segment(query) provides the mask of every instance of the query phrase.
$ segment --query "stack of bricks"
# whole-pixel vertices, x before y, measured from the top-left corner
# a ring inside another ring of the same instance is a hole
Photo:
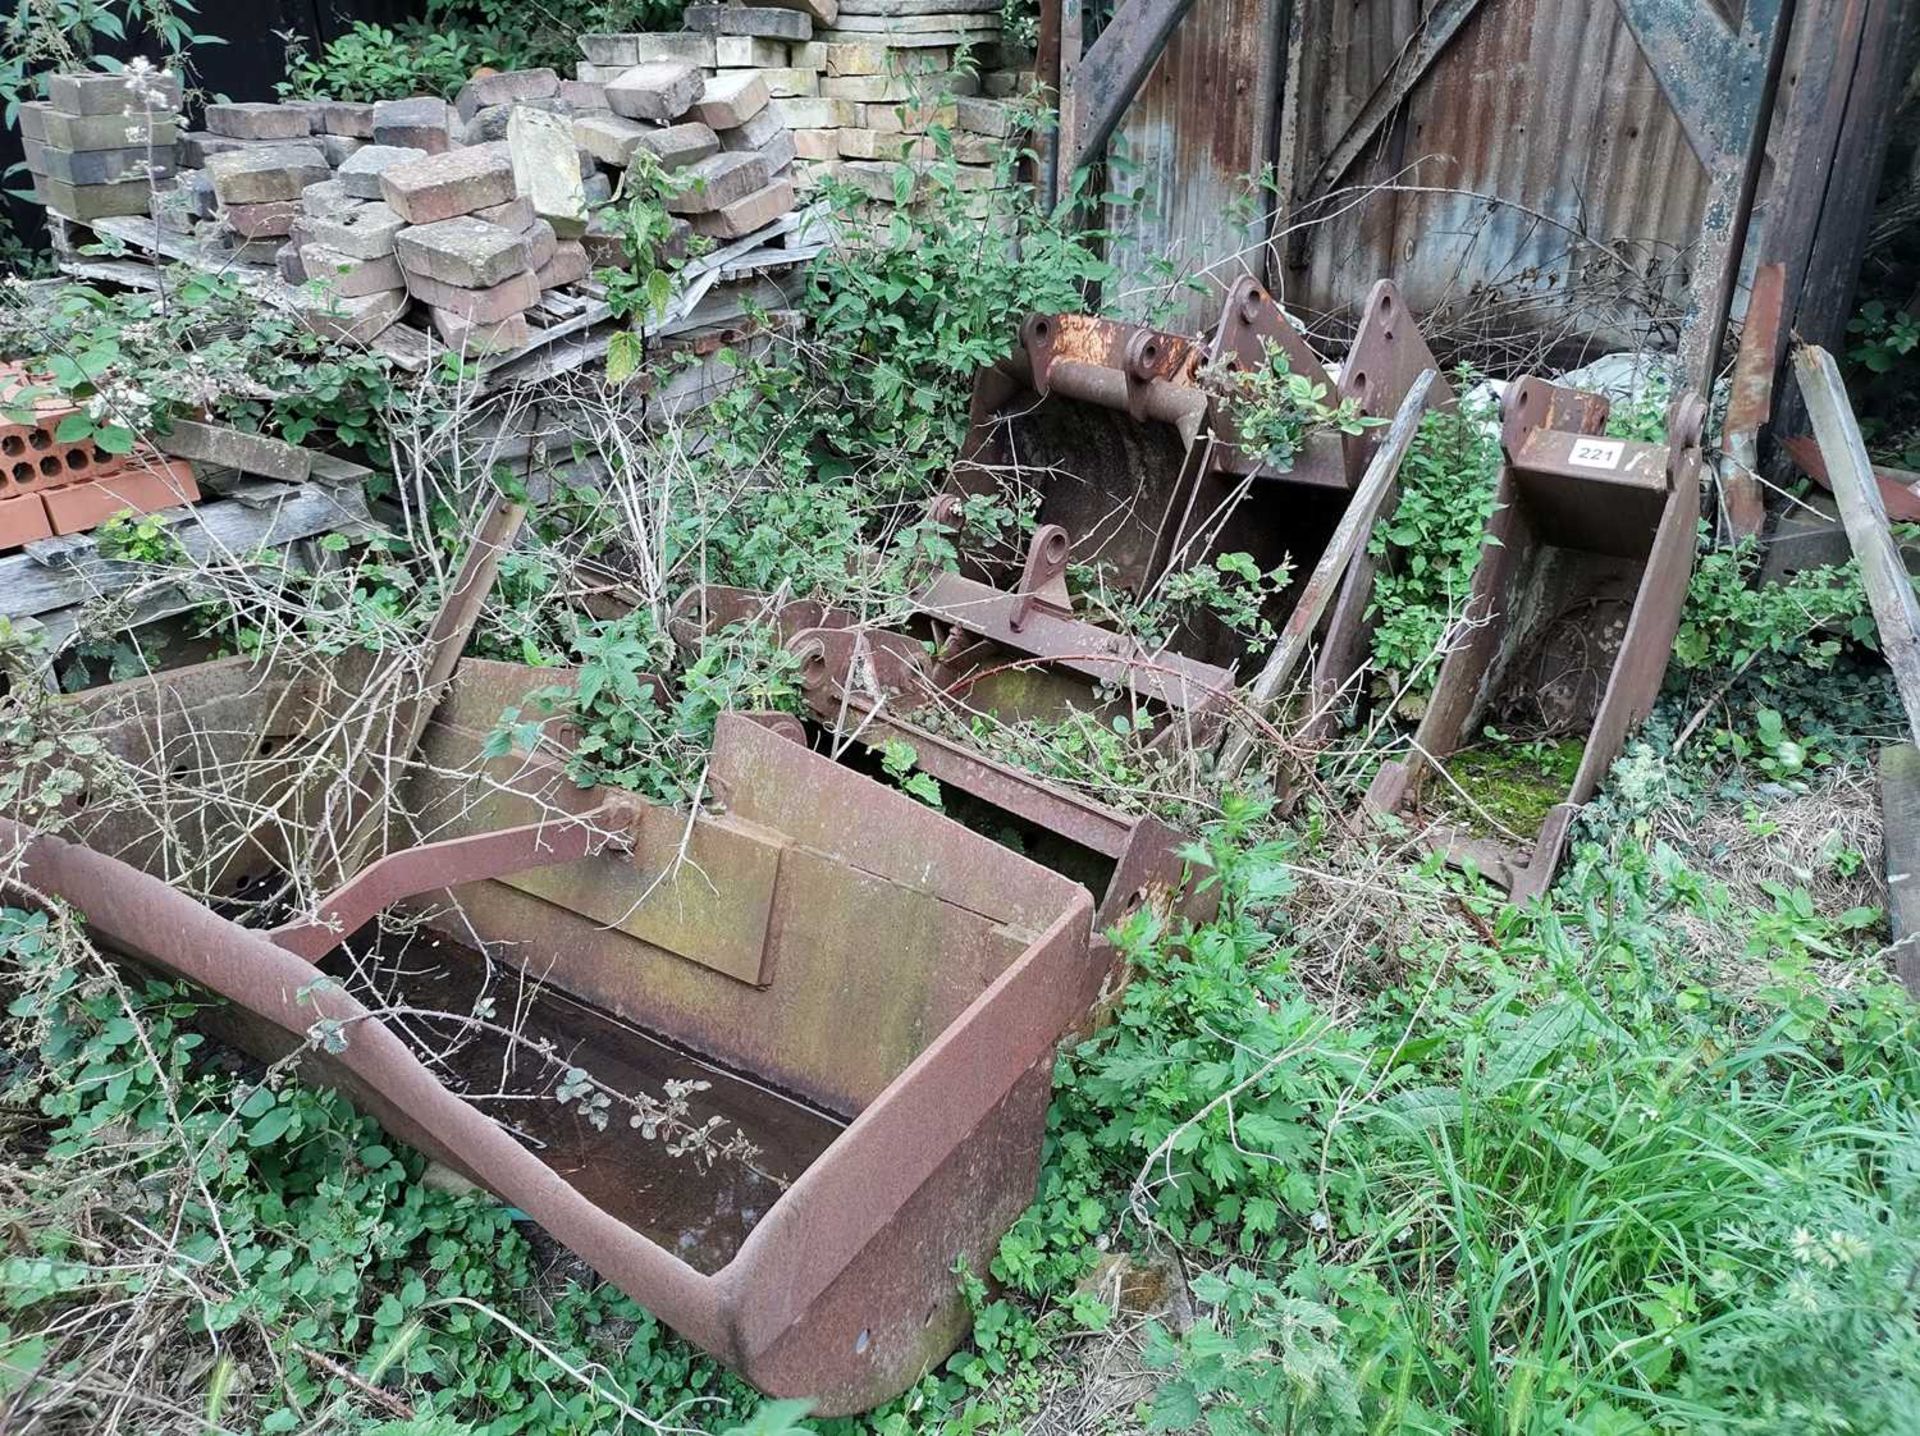
[[[709,97],[719,88],[759,83],[769,100],[755,142],[721,143],[723,150],[754,148],[769,142],[793,149],[793,183],[801,192],[815,187],[824,175],[841,173],[881,204],[893,201],[897,163],[930,161],[937,149],[931,132],[937,124],[951,132],[951,151],[961,188],[987,188],[997,161],[1019,138],[1009,99],[1032,91],[1032,71],[1001,67],[999,0],[792,0],[792,8],[734,4],[693,4],[685,11],[685,33],[581,36],[580,82],[613,85],[631,67],[691,67],[705,71]],[[635,144],[635,134],[601,122],[582,120],[582,143],[610,164],[618,143]],[[671,164],[695,164],[709,157],[676,146],[664,157]],[[954,69],[963,48],[975,63],[963,71]]]
[[[181,102],[180,83],[170,75],[145,73],[52,75],[47,99],[27,102],[20,107],[19,118],[26,158],[36,198],[51,211],[77,221],[148,213],[155,192],[174,173],[177,112]]]
[[[200,495],[189,465],[166,459],[143,444],[123,456],[102,455],[90,440],[63,442],[56,436],[61,423],[75,411],[72,405],[52,395],[34,396],[30,421],[18,422],[12,415],[27,407],[25,391],[36,385],[19,365],[0,366],[0,551],[59,534],[83,532],[124,510],[146,513],[196,501]]]
[[[530,336],[525,312],[539,302],[542,287],[539,271],[556,260],[558,244],[553,225],[537,216],[532,201],[517,191],[513,159],[505,143],[487,143],[420,157],[390,166],[380,176],[386,204],[403,222],[395,237],[396,258],[408,293],[428,307],[435,330],[450,348],[469,354],[502,352],[526,346]]]

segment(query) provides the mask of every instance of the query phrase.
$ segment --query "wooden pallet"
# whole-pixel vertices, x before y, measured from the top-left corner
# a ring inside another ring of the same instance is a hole
[[[824,206],[816,205],[784,215],[761,231],[697,257],[676,273],[666,311],[644,327],[648,337],[663,339],[738,317],[752,305],[778,309],[788,303],[788,288],[769,289],[765,281],[788,275],[829,246],[831,232]],[[105,218],[83,227],[48,214],[61,272],[79,279],[154,290],[162,283],[159,260],[184,264],[202,272],[230,275],[262,302],[293,313],[302,309],[300,289],[285,282],[272,267],[237,263],[229,251],[161,227],[146,217]],[[528,317],[533,336],[523,348],[478,359],[474,367],[489,388],[550,378],[605,356],[612,334],[618,329],[601,284],[591,278],[547,291]],[[369,348],[408,372],[419,372],[448,351],[428,329],[404,317],[370,342]],[[91,238],[117,244],[132,255],[106,256],[85,253]],[[750,284],[748,296],[729,293]]]

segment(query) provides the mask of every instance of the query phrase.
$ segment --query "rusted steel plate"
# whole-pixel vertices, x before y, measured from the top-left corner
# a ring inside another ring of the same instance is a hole
[[[711,781],[733,821],[782,835],[770,966],[757,988],[479,874],[515,868],[547,842],[535,829],[499,843],[488,814],[515,805],[540,811],[561,780],[552,763],[502,759],[463,780],[446,759],[473,745],[473,730],[434,722],[425,736],[424,782],[407,804],[443,835],[428,854],[393,854],[379,873],[327,905],[346,925],[376,896],[453,880],[464,924],[446,914],[430,920],[508,939],[498,955],[553,986],[595,1000],[740,1071],[766,1074],[853,1117],[715,1270],[701,1271],[597,1204],[433,1075],[399,1032],[307,960],[215,915],[153,877],[79,846],[0,823],[0,848],[36,890],[71,903],[109,952],[197,983],[235,1002],[261,1056],[310,1047],[305,1061],[406,1140],[475,1178],[527,1213],[655,1314],[769,1393],[815,1397],[821,1415],[860,1411],[899,1392],[945,1355],[968,1321],[951,1270],[959,1258],[982,1270],[1006,1224],[1032,1199],[1055,1042],[1099,994],[1105,964],[1087,949],[1092,899],[1076,886],[747,717],[723,716],[717,734]],[[601,853],[568,865],[641,875],[645,865]],[[586,826],[563,810],[546,823],[553,840]],[[316,1023],[336,1024],[346,1041],[309,1044]],[[644,819],[634,830],[651,851],[661,838]]]
[[[1466,612],[1467,633],[1447,655],[1409,757],[1384,764],[1368,793],[1369,806],[1389,813],[1409,810],[1440,781],[1428,782],[1431,766],[1460,750],[1489,722],[1524,736],[1585,735],[1582,755],[1564,802],[1555,806],[1536,834],[1494,839],[1442,826],[1431,840],[1456,863],[1471,863],[1520,901],[1544,891],[1556,872],[1572,817],[1597,788],[1632,727],[1650,711],[1665,673],[1693,561],[1705,405],[1693,394],[1675,400],[1665,447],[1603,439],[1606,403],[1527,378],[1511,387],[1506,401],[1502,472]],[[1570,433],[1545,426],[1551,418],[1572,418],[1580,427]],[[1657,467],[1665,481],[1655,487],[1648,477]]]
[[[1896,522],[1920,523],[1920,473],[1888,466],[1874,465],[1873,470],[1875,481],[1890,518]],[[1783,438],[1782,444],[1799,468],[1828,492],[1832,492],[1832,484],[1817,442],[1810,434]]]

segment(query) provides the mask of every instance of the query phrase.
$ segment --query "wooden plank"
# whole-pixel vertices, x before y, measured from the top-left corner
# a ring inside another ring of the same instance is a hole
[[[1910,742],[1883,747],[1879,756],[1879,767],[1884,863],[1895,972],[1910,993],[1920,998],[1920,749]]]
[[[197,562],[224,561],[333,531],[359,536],[379,532],[358,491],[307,483],[282,502],[265,509],[227,498],[187,508],[170,533]],[[65,561],[50,566],[25,553],[0,556],[0,612],[9,617],[47,613],[110,595],[151,577],[151,569],[102,557],[95,543],[82,552],[65,554]]]
[[[1795,372],[1850,543],[1857,558],[1879,633],[1882,651],[1894,675],[1912,734],[1920,734],[1920,606],[1891,530],[1869,458],[1835,361],[1825,349],[1805,344],[1794,353]]]
[[[1249,690],[1248,705],[1257,713],[1269,706],[1285,687],[1305,656],[1316,628],[1340,587],[1348,566],[1366,543],[1386,497],[1394,490],[1398,472],[1418,430],[1437,373],[1424,369],[1407,392],[1386,435],[1375,450],[1371,461],[1288,619],[1271,654]],[[1222,783],[1233,783],[1245,765],[1255,744],[1252,728],[1243,725],[1232,728],[1224,744],[1218,772]]]

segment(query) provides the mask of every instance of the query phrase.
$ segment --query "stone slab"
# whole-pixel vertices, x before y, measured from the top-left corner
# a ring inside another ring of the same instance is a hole
[[[324,157],[331,166],[337,168],[360,149],[365,147],[369,142],[353,137],[325,134],[317,137]]]
[[[408,291],[416,298],[434,308],[478,324],[498,323],[531,307],[539,301],[540,289],[532,270],[518,272],[500,283],[483,288],[468,288],[452,285],[409,271],[405,275]]]
[[[782,125],[790,129],[832,129],[854,124],[857,118],[857,108],[849,102],[822,97],[770,100],[769,108]]]
[[[211,156],[206,167],[221,203],[229,205],[298,200],[305,186],[332,178],[332,171],[318,148],[310,144],[288,143],[236,149]]]
[[[178,122],[171,116],[159,117],[116,115],[76,116],[57,110],[48,101],[38,100],[21,104],[18,114],[22,136],[54,147],[78,151],[100,149],[173,145],[180,133]]]
[[[228,229],[248,240],[286,237],[300,217],[300,206],[297,200],[245,204],[228,204],[222,211],[221,218]]]
[[[54,74],[48,77],[48,97],[54,108],[73,116],[148,114],[171,115],[179,110],[183,95],[178,77],[149,71],[143,76],[121,73]]]
[[[46,207],[67,218],[84,222],[99,218],[146,215],[154,197],[154,187],[145,180],[103,185],[74,185],[50,176],[35,175],[33,179],[35,193]]]
[[[342,163],[335,178],[354,199],[379,200],[385,196],[381,186],[381,176],[391,167],[427,157],[428,151],[415,147],[374,143],[364,145]]]
[[[23,136],[22,145],[29,170],[80,185],[112,184],[130,180],[167,177],[176,171],[172,147],[157,149],[142,147],[74,151],[44,144]]]
[[[744,124],[721,133],[719,137],[721,146],[729,150],[760,150],[784,128],[769,106],[759,112]]]
[[[511,201],[517,193],[513,165],[504,146],[488,145],[453,150],[395,164],[383,171],[380,179],[384,201],[408,223],[425,224]]]
[[[771,181],[771,172],[764,159],[752,152],[721,152],[687,167],[681,175],[687,186],[665,202],[669,212],[689,216],[714,212],[768,186]]]
[[[309,243],[299,248],[300,261],[308,280],[343,298],[355,298],[405,287],[405,281],[399,262],[394,255],[366,258],[351,256],[318,244]]]
[[[770,98],[808,97],[821,93],[822,76],[817,70],[787,67],[783,68],[764,68],[754,72],[759,75]]]
[[[686,7],[682,19],[688,29],[716,35],[750,36],[804,43],[812,39],[814,28],[811,16],[798,10],[728,4],[694,4]]]
[[[510,200],[498,205],[489,206],[474,212],[475,217],[516,233],[528,230],[536,223],[536,217],[531,198],[522,193]]]
[[[609,108],[615,113],[629,119],[668,123],[681,117],[700,99],[705,86],[705,79],[698,67],[675,61],[660,61],[632,66],[605,86]]]
[[[399,319],[409,306],[409,294],[402,289],[349,298],[310,291],[303,293],[300,304],[300,316],[311,330],[342,342],[366,345]]]
[[[455,99],[455,109],[462,121],[471,121],[482,109],[559,97],[560,78],[552,68],[540,67],[521,70],[498,72],[473,78],[462,87]]]
[[[717,131],[741,126],[767,107],[770,97],[766,84],[756,70],[721,72],[707,79],[704,91],[692,107],[692,117]]]
[[[155,447],[168,456],[229,468],[244,474],[293,482],[304,482],[311,476],[312,453],[301,447],[227,426],[175,418],[168,433],[154,437]]]
[[[781,178],[716,210],[689,216],[689,221],[695,232],[717,239],[738,239],[758,231],[795,207],[795,192],[789,179]]]
[[[634,149],[647,134],[660,132],[653,127],[609,113],[575,116],[572,128],[574,142],[600,162],[617,167],[625,167],[630,161]]]
[[[355,258],[366,259],[378,258],[394,252],[398,235],[404,227],[404,221],[384,201],[361,202],[353,209],[323,216],[308,214],[302,222],[312,241]]]
[[[445,152],[452,147],[452,125],[455,114],[445,102],[431,97],[416,97],[407,99],[376,102],[373,111],[373,141],[381,145],[416,148],[434,154]]]
[[[787,42],[762,37],[722,35],[707,37],[713,49],[713,59],[710,63],[722,68],[761,68],[786,67],[792,64],[791,47]]]
[[[653,129],[641,137],[637,147],[651,153],[663,169],[677,171],[704,160],[720,151],[720,142],[712,128],[698,122],[688,122],[663,128]]]
[[[403,229],[396,237],[395,252],[400,264],[407,272],[464,288],[485,289],[535,266],[527,232],[515,232],[468,215]]]
[[[325,133],[368,141],[374,140],[374,103],[368,102],[330,101],[326,103],[321,115],[321,127]]]
[[[577,35],[576,42],[586,62],[597,66],[628,67],[638,63],[637,42],[638,36],[632,33],[585,33]]]
[[[205,107],[203,123],[209,133],[226,137],[249,140],[287,140],[307,138],[313,134],[312,115],[304,109],[263,102],[212,103]]]
[[[562,285],[576,283],[587,278],[590,268],[585,248],[578,239],[558,242],[546,263],[538,267],[535,273],[536,280],[542,292]]]
[[[519,105],[510,116],[507,142],[512,175],[517,191],[531,198],[536,215],[550,223],[558,233],[572,237],[584,232],[590,214],[583,180],[580,150],[575,144],[572,118]]]
[[[433,308],[430,313],[434,329],[449,348],[463,355],[478,355],[510,352],[526,347],[532,337],[525,313],[516,313],[497,323],[473,323],[459,314]]]

